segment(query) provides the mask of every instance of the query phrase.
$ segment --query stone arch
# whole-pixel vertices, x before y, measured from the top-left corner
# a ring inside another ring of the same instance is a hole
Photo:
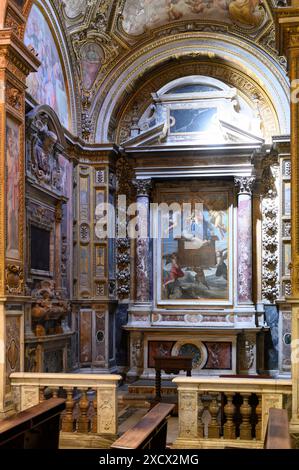
[[[239,94],[250,106],[256,100],[258,100],[258,106],[262,121],[266,124],[265,128],[265,132],[266,141],[271,141],[272,136],[280,133],[280,128],[277,114],[267,94],[256,82],[248,77],[243,73],[226,64],[220,62],[204,60],[200,61],[193,60],[187,61],[186,61],[162,67],[154,72],[148,77],[143,77],[141,84],[137,83],[134,92],[123,103],[117,110],[112,119],[112,123],[116,123],[114,135],[114,140],[118,143],[123,142],[129,138],[130,128],[131,124],[141,117],[146,110],[152,103],[152,94],[160,90],[159,93],[175,80],[184,80],[187,76],[194,75],[204,75],[221,82],[229,88],[233,87],[237,89]]]
[[[232,72],[236,71],[248,76],[250,80],[254,81],[258,87],[266,93],[277,115],[278,124],[277,133],[285,134],[289,132],[290,127],[289,112],[289,85],[285,71],[277,61],[262,49],[253,44],[221,33],[198,32],[192,33],[175,35],[158,40],[135,51],[112,71],[99,88],[91,110],[94,119],[98,119],[96,142],[109,142],[109,128],[115,117],[115,111],[122,107],[123,103],[129,100],[136,89],[136,82],[142,77],[168,61],[188,57],[196,61],[202,59],[223,61]]]

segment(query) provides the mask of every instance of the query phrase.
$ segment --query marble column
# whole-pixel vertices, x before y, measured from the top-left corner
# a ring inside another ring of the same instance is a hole
[[[136,301],[139,303],[146,303],[150,301],[150,280],[151,276],[150,261],[150,239],[149,235],[150,219],[150,201],[149,201],[151,186],[151,179],[145,179],[143,180],[135,180],[134,183],[137,193],[137,202],[138,232],[136,242]]]
[[[252,259],[252,189],[255,181],[255,177],[235,177],[235,185],[238,189],[237,226],[237,297],[239,305],[252,305],[252,276],[253,272]]]
[[[299,440],[299,222],[299,112],[299,23],[298,0],[293,0],[291,7],[285,8],[277,8],[275,13],[278,27],[277,36],[277,46],[280,55],[286,55],[288,62],[288,73],[291,85],[291,163],[292,167],[291,178],[291,191],[292,189],[291,202],[292,225],[291,234],[292,257],[291,276],[291,289],[290,296],[288,300],[292,307],[292,314],[291,347],[292,353],[291,357],[292,369],[292,416],[290,424],[290,433]]]

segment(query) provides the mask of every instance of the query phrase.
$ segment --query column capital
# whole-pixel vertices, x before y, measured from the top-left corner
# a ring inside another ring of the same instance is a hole
[[[251,195],[252,193],[253,187],[255,183],[256,179],[253,175],[252,177],[234,177],[234,183],[235,185],[238,189],[238,193],[241,194],[247,194]]]
[[[152,180],[150,179],[141,179],[139,180],[135,179],[134,181],[133,179],[133,184],[137,192],[137,197],[140,196],[145,196],[149,197],[151,188],[152,188]]]

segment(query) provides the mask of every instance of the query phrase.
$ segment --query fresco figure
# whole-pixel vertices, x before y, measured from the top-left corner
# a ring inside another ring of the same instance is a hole
[[[259,26],[265,14],[264,10],[259,9],[260,0],[127,0],[122,14],[123,18],[123,28],[127,34],[138,35],[143,33],[148,30],[176,21],[198,19],[206,19],[219,21],[230,24],[236,22],[246,26]]]
[[[28,47],[33,47],[38,54],[41,65],[36,73],[31,73],[27,79],[28,93],[40,104],[46,104],[52,107],[57,114],[63,126],[68,127],[69,116],[68,115],[68,101],[66,87],[60,59],[56,45],[50,29],[42,13],[35,4],[33,5],[28,19],[24,41]]]
[[[229,6],[229,10],[230,16],[233,20],[246,25],[258,26],[261,22],[263,17],[263,12],[259,11],[258,6],[260,4],[260,0],[233,0]]]
[[[7,210],[8,214],[7,221],[7,255],[11,257],[18,257],[19,233],[19,225],[18,221],[19,209],[19,185],[20,179],[19,156],[20,151],[19,142],[19,130],[17,124],[8,119],[6,131],[7,153]]]
[[[82,78],[82,82],[85,89],[90,89],[94,83],[101,66],[103,59],[103,52],[101,48],[97,44],[93,43],[87,43],[82,47],[81,52],[81,58]]]

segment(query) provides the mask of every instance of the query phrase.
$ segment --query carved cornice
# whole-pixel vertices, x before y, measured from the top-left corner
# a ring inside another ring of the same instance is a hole
[[[12,30],[2,30],[0,33],[0,68],[6,68],[11,71],[13,75],[16,75],[23,83],[26,77],[32,72],[36,72],[41,63],[38,59],[23,43],[15,34]]]
[[[239,194],[247,194],[251,195],[252,193],[253,187],[255,183],[256,179],[255,177],[235,177],[234,179],[234,183],[238,190]]]
[[[281,54],[289,55],[290,49],[294,49],[299,48],[299,15],[298,8],[276,8],[276,24],[278,32],[277,37],[277,47]]]

